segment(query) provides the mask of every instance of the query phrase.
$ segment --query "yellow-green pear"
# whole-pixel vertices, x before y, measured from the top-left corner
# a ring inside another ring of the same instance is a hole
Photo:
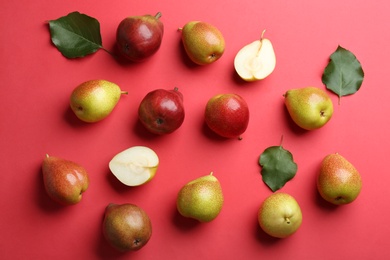
[[[332,101],[328,95],[324,90],[314,87],[306,87],[304,88],[292,89],[287,91],[284,95],[285,100],[285,104],[290,115],[293,121],[299,126],[304,129],[308,130],[312,130],[320,128],[326,124],[331,118],[333,114],[333,105]]]
[[[260,39],[256,40],[240,49],[236,55],[234,61],[234,66],[237,73],[243,80],[248,81],[254,81],[261,80],[265,78],[271,74],[274,70],[276,65],[276,58],[273,46],[270,40],[264,37],[265,29],[261,35]]]
[[[106,80],[91,80],[83,83],[79,85],[75,88],[71,94],[70,101],[70,106],[73,111],[79,119],[85,122],[96,122],[101,120],[107,117],[112,111],[118,102],[120,98],[121,94],[127,94],[127,91],[121,91],[120,87],[116,84]]]
[[[182,32],[182,41],[185,50],[190,59],[195,63],[199,65],[204,65],[212,63],[219,59],[223,55],[225,48],[225,41],[223,36],[221,32],[214,26],[208,23],[200,21],[191,21],[186,23],[183,28],[179,28]]]
[[[347,204],[352,202],[359,196],[362,186],[362,182],[360,174],[354,166],[342,156],[337,153],[327,155],[324,159],[323,159],[317,179],[317,188],[322,198],[331,203],[337,205]]]
[[[302,213],[299,205],[295,198],[288,194],[279,192],[271,195],[264,200],[259,209],[258,214],[258,221],[260,226],[264,232],[271,236],[279,238],[285,238],[293,234],[298,230],[301,225],[302,221]]]
[[[177,199],[177,208],[179,212],[182,216],[195,219],[201,222],[209,222],[213,220],[218,216],[222,209],[224,198],[222,191],[221,185],[217,178],[211,172],[210,174],[196,179],[191,181],[181,188],[178,194]]]

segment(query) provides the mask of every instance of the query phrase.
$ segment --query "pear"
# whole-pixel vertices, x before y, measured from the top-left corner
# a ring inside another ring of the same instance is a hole
[[[254,81],[261,80],[265,78],[271,74],[274,70],[276,65],[276,58],[273,46],[270,40],[264,37],[265,29],[261,35],[260,39],[256,40],[240,49],[236,55],[234,61],[234,66],[237,73],[243,80],[248,81]]]
[[[290,115],[293,121],[299,126],[304,129],[308,130],[312,130],[320,128],[326,124],[331,118],[333,114],[333,105],[332,101],[328,95],[324,90],[314,87],[306,87],[304,88],[292,89],[287,91],[284,95],[285,100],[285,104]]]
[[[278,238],[285,238],[293,234],[298,230],[301,225],[302,221],[302,213],[299,205],[295,198],[288,194],[279,192],[271,195],[264,200],[259,209],[258,214],[258,221],[260,226],[264,232],[271,236]]]
[[[130,16],[123,19],[118,26],[116,34],[116,44],[121,55],[127,59],[134,62],[141,62],[147,59],[156,53],[159,49],[162,42],[164,30],[164,26],[160,19],[162,15],[160,11],[154,16],[148,14],[140,16]]]
[[[52,156],[46,155],[45,159],[43,160],[42,167],[44,186],[47,193],[54,201],[64,205],[72,205],[78,203],[82,199],[82,195],[87,189],[89,185],[89,177],[85,168],[75,162]]]
[[[317,188],[322,198],[331,203],[337,205],[347,204],[353,202],[358,196],[362,187],[362,182],[360,174],[354,166],[342,156],[337,153],[327,155],[324,159],[323,159],[317,179]]]
[[[143,146],[133,146],[115,155],[109,163],[109,167],[111,171],[118,180],[124,184],[128,186],[138,186],[148,182],[154,177],[158,168],[159,164],[159,159],[156,153],[151,149],[147,147]]]
[[[72,110],[80,120],[91,123],[99,121],[107,117],[112,111],[118,102],[120,98],[121,94],[127,94],[127,91],[121,91],[120,87],[116,84],[105,80],[91,80],[83,83],[79,85],[75,88],[71,94],[70,101],[70,106]]]
[[[213,220],[218,216],[221,211],[223,205],[224,199],[220,183],[216,177],[214,177],[212,171],[210,174],[196,179],[187,183],[186,185],[182,187],[178,194],[177,199],[177,208],[179,212],[182,216],[195,219],[201,222],[209,222]]]
[[[150,239],[152,234],[152,226],[150,218],[144,210],[138,206],[130,203],[118,204],[111,203],[106,207],[103,222],[103,235],[110,245],[120,251],[137,251],[146,245]]]
[[[221,32],[214,26],[208,23],[200,21],[191,21],[186,23],[183,28],[179,28],[182,32],[182,41],[185,50],[189,58],[195,63],[199,65],[205,65],[210,64],[216,61],[223,55],[225,48],[225,41],[223,36]]]

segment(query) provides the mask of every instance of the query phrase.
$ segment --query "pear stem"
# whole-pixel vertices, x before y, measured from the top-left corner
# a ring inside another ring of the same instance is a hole
[[[260,41],[264,38],[264,35],[266,30],[264,29],[261,34]]]
[[[129,91],[121,91],[121,94],[126,94],[127,96],[128,92]]]
[[[211,171],[210,173],[211,177],[213,175],[213,171]]]
[[[162,15],[161,11],[160,13],[159,11],[155,16],[156,19],[159,19]]]
[[[116,58],[118,57],[112,52],[102,46],[101,45],[101,49],[102,49],[113,57]]]
[[[289,218],[287,216],[285,219],[287,224],[290,224],[291,223]]]
[[[179,26],[178,31],[182,31],[182,29],[184,28],[180,27]]]

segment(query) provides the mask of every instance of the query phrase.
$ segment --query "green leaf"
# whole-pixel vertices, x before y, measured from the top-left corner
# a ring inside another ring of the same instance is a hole
[[[287,150],[286,150],[281,146],[271,146],[266,149],[260,156],[259,163],[262,168],[261,172],[263,181],[265,182],[270,189],[274,192],[278,190],[284,186],[286,182],[292,179],[295,175],[297,171],[297,164],[293,161],[293,157],[291,153]]]
[[[326,85],[327,89],[331,90],[339,96],[339,102],[342,96],[349,95],[353,94],[359,90],[362,84],[364,77],[364,73],[360,63],[354,54],[348,50],[340,46],[339,45],[335,52],[330,56],[330,60],[323,73],[322,78],[322,82]]]
[[[56,20],[50,20],[49,25],[52,42],[63,55],[68,58],[72,58],[83,57],[89,54],[91,54],[102,48],[102,41],[100,33],[100,24],[96,19],[80,13],[78,12],[73,12]]]

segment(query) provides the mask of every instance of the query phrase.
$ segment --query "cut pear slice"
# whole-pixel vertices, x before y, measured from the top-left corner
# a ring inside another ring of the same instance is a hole
[[[138,186],[148,182],[154,177],[158,167],[159,163],[159,159],[156,153],[151,149],[147,147],[143,146],[133,146],[115,155],[109,163],[109,167],[114,176],[122,183],[128,186]]]
[[[261,38],[243,47],[237,54],[234,60],[234,66],[237,73],[243,80],[250,81],[260,80],[265,78],[271,74],[274,70],[276,65],[276,59],[274,50],[272,44],[270,40],[263,37],[265,31],[263,31]]]

